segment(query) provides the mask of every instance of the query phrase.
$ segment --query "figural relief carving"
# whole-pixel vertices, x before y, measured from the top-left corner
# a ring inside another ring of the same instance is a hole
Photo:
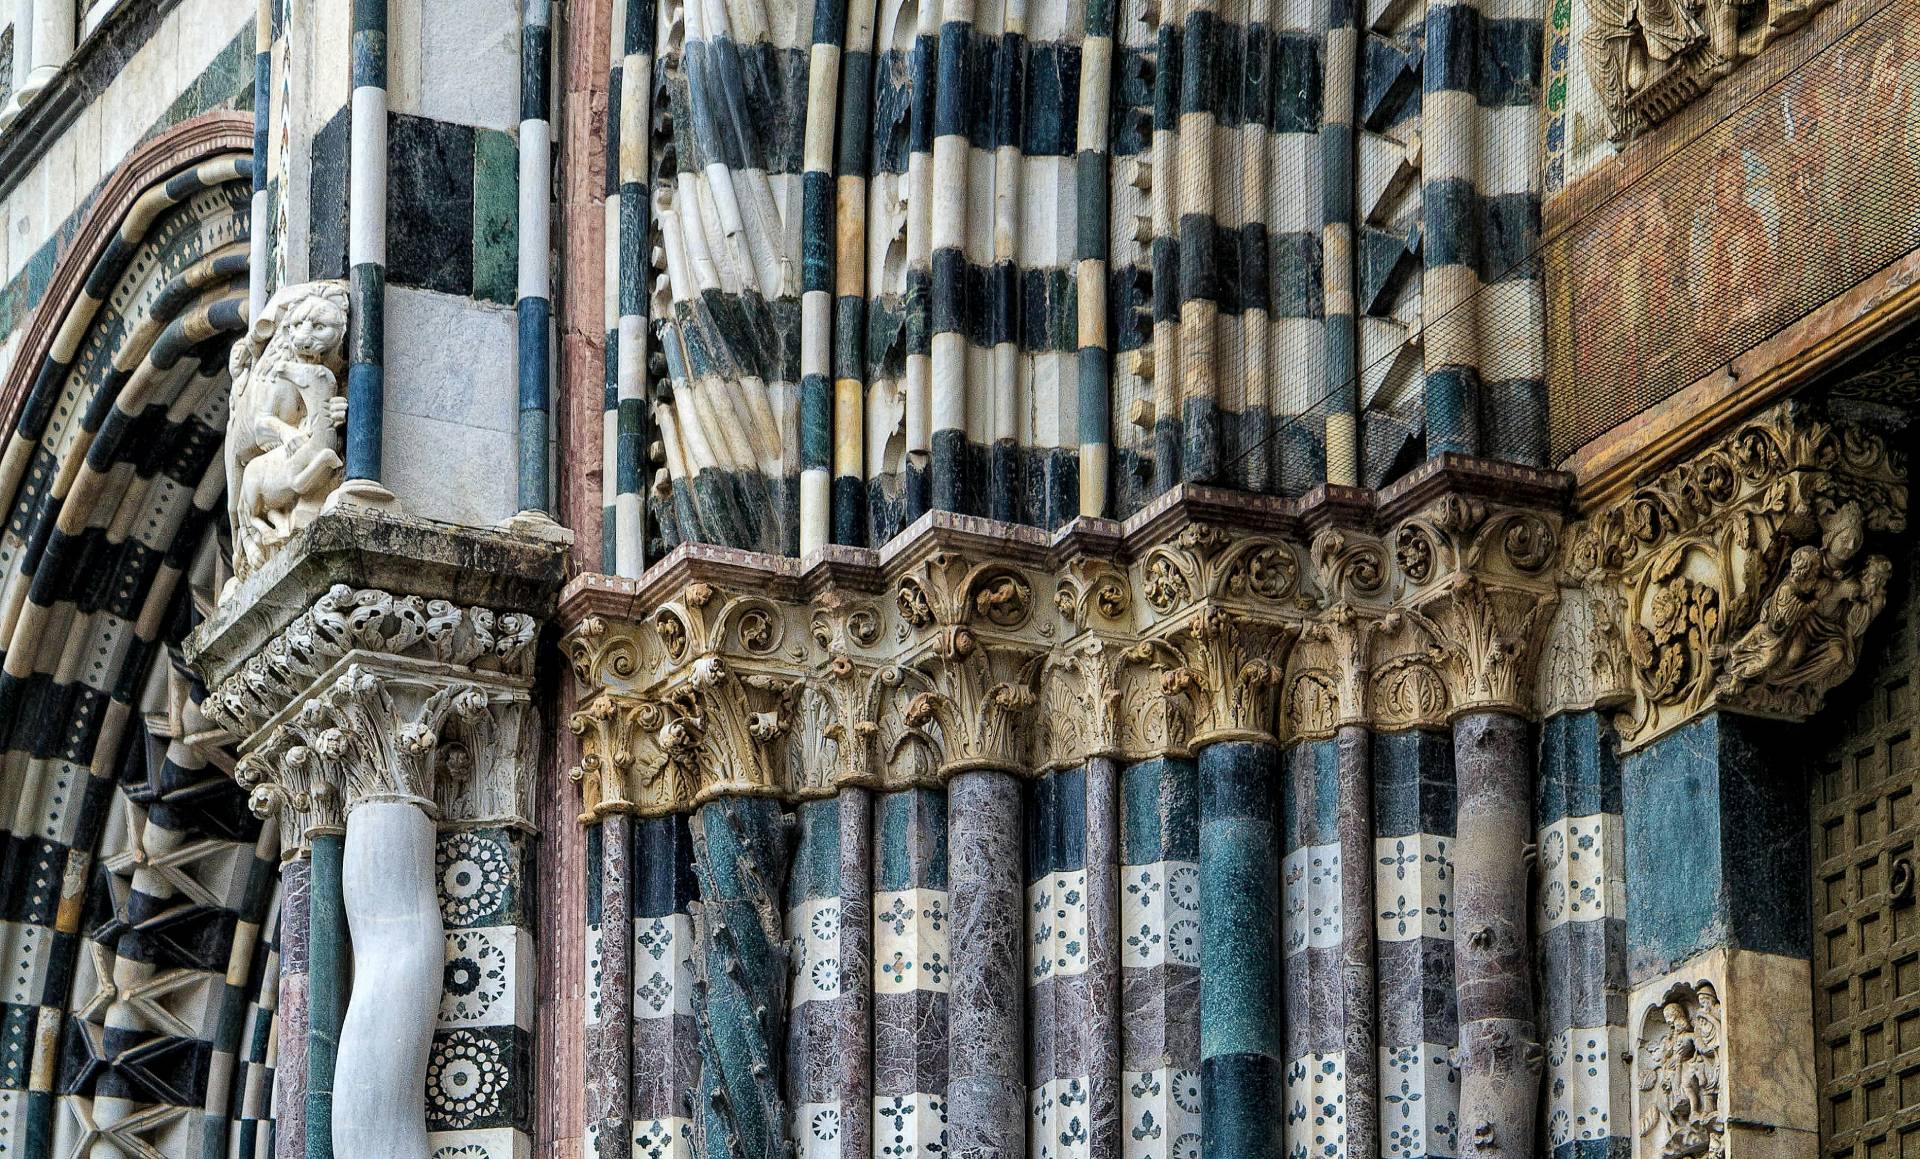
[[[1854,668],[1864,634],[1884,605],[1891,563],[1867,548],[1873,537],[1900,532],[1906,525],[1905,463],[1883,438],[1856,425],[1831,422],[1795,404],[1781,404],[1583,523],[1571,534],[1561,582],[1582,588],[1577,624],[1564,615],[1555,626],[1553,663],[1576,690],[1584,678],[1591,700],[1627,700],[1619,721],[1623,743],[1637,746],[1715,706],[1790,720],[1811,714]],[[1620,685],[1620,696],[1600,686]]]
[[[1593,83],[1607,111],[1616,141],[1629,139],[1681,109],[1743,61],[1755,56],[1778,37],[1800,26],[1828,0],[1585,0],[1589,26],[1581,42]]]
[[[1726,1126],[1721,1101],[1722,1053],[1725,1026],[1713,983],[1703,980],[1692,984],[1681,982],[1669,989],[1660,1002],[1645,1013],[1635,1056],[1638,1103],[1637,1133],[1648,1147],[1642,1153],[1668,1159],[1723,1156],[1726,1151]]]
[[[236,580],[247,576],[318,515],[323,501],[343,480],[341,431],[348,405],[339,385],[348,320],[348,292],[343,281],[321,281],[284,286],[270,299],[244,341],[235,344],[229,358],[232,386],[225,454]]]

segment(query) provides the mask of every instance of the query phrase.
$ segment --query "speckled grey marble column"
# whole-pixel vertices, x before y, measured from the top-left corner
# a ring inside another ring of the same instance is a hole
[[[1454,722],[1454,744],[1459,793],[1455,862],[1455,903],[1460,933],[1456,949],[1456,985],[1460,1031],[1460,1148],[1480,1156],[1532,1155],[1543,1056],[1535,1027],[1532,987],[1532,943],[1528,927],[1529,871],[1524,854],[1531,837],[1532,755],[1530,729],[1526,721],[1500,712],[1469,713]]]
[[[1121,859],[1118,769],[1113,758],[1091,758],[1086,767],[1087,946],[1088,950],[1086,1024],[1087,1044],[1089,1159],[1117,1159],[1122,1153],[1120,1119],[1122,1085],[1121,1076],[1119,880]]]
[[[1338,816],[1336,827],[1342,867],[1340,889],[1342,920],[1340,940],[1341,1022],[1346,1077],[1345,1102],[1346,1153],[1352,1157],[1380,1155],[1374,931],[1373,823],[1370,731],[1362,725],[1346,725],[1339,730],[1335,743]]]
[[[705,1159],[758,1159],[783,1153],[789,1123],[781,1079],[787,1006],[788,958],[780,899],[788,862],[791,821],[780,802],[760,797],[721,798],[701,806],[691,821],[699,899],[694,912],[694,1014],[702,1065],[693,1118],[694,1150]]]
[[[1025,1153],[1024,1010],[1022,975],[1024,931],[1021,785],[1011,774],[990,769],[957,773],[949,783],[949,850],[952,917],[952,982],[949,1031],[948,1152],[951,1159],[1003,1159]]]
[[[278,986],[276,1043],[278,1048],[274,1077],[275,1159],[306,1159],[306,1121],[304,1113],[307,1064],[309,942],[309,863],[304,855],[284,861],[281,868],[280,971]]]
[[[588,934],[588,995],[584,1044],[586,1154],[592,1159],[625,1159],[632,1154],[631,1096],[630,1077],[633,1062],[632,957],[632,819],[625,814],[612,814],[588,829],[587,884]]]

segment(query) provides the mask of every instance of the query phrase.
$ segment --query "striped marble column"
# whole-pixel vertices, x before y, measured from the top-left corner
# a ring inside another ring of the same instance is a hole
[[[941,11],[932,125],[930,305],[931,315],[931,503],[934,510],[973,512],[975,499],[968,494],[968,430],[969,354],[966,327],[967,236],[971,95],[969,60],[975,10],[974,0],[928,0]]]
[[[1020,785],[1011,772],[989,769],[957,772],[948,783],[952,971],[948,1039],[948,1154],[955,1159],[990,1159],[1022,1153],[1026,1145],[1026,1090],[1023,1045],[1025,1024],[1022,950],[1025,930],[1022,879],[1022,806]]]
[[[1199,789],[1195,762],[1187,758],[1169,757],[1133,763],[1121,775],[1120,925],[1122,1081],[1121,1154],[1129,1159],[1158,1159],[1199,1154],[1201,1125]]]
[[[345,471],[348,481],[380,482],[384,401],[384,328],[388,156],[387,141],[387,0],[352,0],[350,175],[348,218],[352,332],[349,345]]]
[[[585,1096],[584,1159],[625,1159],[632,1154],[632,1087],[634,1035],[634,820],[626,814],[611,813],[586,828],[586,907],[587,911],[585,1017],[583,1041]]]
[[[261,319],[269,292],[270,263],[267,254],[268,241],[274,234],[269,215],[269,149],[273,109],[272,64],[275,0],[257,0],[254,24],[255,42],[253,99],[254,133],[252,160],[253,191],[250,207],[250,244],[248,314],[250,319]]]
[[[753,1159],[778,1153],[787,1137],[787,1106],[781,1087],[779,1050],[786,1024],[788,958],[780,908],[780,887],[788,866],[788,823],[782,802],[764,797],[722,797],[699,807],[690,822],[699,895],[693,914],[694,960],[694,1016],[702,1069],[693,1107],[695,1149],[705,1159]]]
[[[1422,245],[1423,272],[1421,324],[1425,367],[1424,416],[1428,456],[1449,452],[1475,455],[1481,450],[1479,340],[1475,317],[1479,261],[1478,151],[1474,83],[1481,13],[1479,0],[1443,0],[1427,5],[1423,66]]]
[[[794,1154],[804,1159],[864,1158],[870,1151],[871,1086],[868,1053],[871,1034],[871,796],[865,789],[849,788],[830,798],[806,802],[796,809],[798,832],[793,863],[787,881],[785,918],[791,956],[786,1072]]]
[[[1180,56],[1177,161],[1169,174],[1176,184],[1177,230],[1179,253],[1179,345],[1178,376],[1183,443],[1179,479],[1192,482],[1213,482],[1221,473],[1220,386],[1216,328],[1220,312],[1221,279],[1216,258],[1218,228],[1214,137],[1220,125],[1213,100],[1215,51],[1221,24],[1217,0],[1186,0],[1163,17],[1171,24],[1177,19],[1182,41]]]
[[[1110,152],[1110,100],[1115,50],[1115,0],[1090,0],[1085,4],[1076,131],[1075,198],[1076,373],[1078,398],[1079,484],[1078,515],[1103,518],[1107,512],[1112,454],[1112,354],[1110,345],[1108,267],[1110,249],[1109,184],[1112,179]]]
[[[692,1106],[701,1063],[696,1043],[691,905],[695,892],[691,833],[684,815],[636,820],[633,833],[632,956],[632,1152],[636,1159],[689,1159],[693,1154]]]
[[[609,298],[617,312],[608,361],[614,396],[608,405],[613,470],[603,476],[603,487],[612,490],[613,574],[638,577],[647,563],[646,491],[648,486],[648,335],[652,232],[649,190],[656,11],[654,0],[615,0],[610,94],[617,94],[617,128],[609,132],[609,239],[617,238],[617,248],[609,260],[615,292]]]
[[[1180,352],[1180,310],[1181,296],[1179,216],[1176,200],[1182,66],[1180,29],[1177,22],[1179,0],[1166,0],[1159,12],[1155,44],[1150,165],[1151,284],[1152,288],[1150,365],[1153,388],[1153,495],[1166,490],[1181,480],[1182,430]]]
[[[1338,751],[1334,740],[1300,742],[1287,752],[1282,825],[1285,1060],[1285,1135],[1288,1151],[1330,1155],[1347,1154],[1347,1061],[1342,1021],[1342,951],[1346,919],[1343,901],[1343,851],[1340,832]]]
[[[1198,751],[1200,919],[1201,938],[1200,1017],[1203,1138],[1207,1155],[1228,1159],[1277,1159],[1282,1149],[1282,1122],[1274,1112],[1281,1094],[1282,1039],[1280,1034],[1281,836],[1278,825],[1280,755],[1270,742],[1234,739],[1205,744]]]
[[[1325,321],[1326,482],[1353,487],[1359,483],[1358,382],[1355,274],[1356,116],[1362,36],[1356,21],[1359,5],[1353,0],[1329,0],[1325,49],[1324,103],[1321,129],[1322,261]]]
[[[278,1059],[278,989],[269,984],[248,1004],[239,1044],[229,1114],[232,1121],[230,1146],[212,1153],[212,1159],[229,1155],[237,1159],[273,1159],[277,1154],[275,1100]],[[281,899],[276,874],[272,906],[251,977],[272,979],[280,976]]]
[[[516,307],[519,410],[518,417],[518,510],[549,515],[552,504],[549,453],[552,325],[551,306],[552,127],[551,122],[551,0],[523,0],[521,36],[520,110],[518,153],[518,258]]]
[[[948,815],[946,795],[931,789],[911,788],[879,794],[875,802],[872,914],[873,925],[872,1154],[881,1159],[930,1159],[947,1154],[948,1035],[952,964],[952,923],[949,908]]]
[[[273,1096],[275,1128],[274,1151],[275,1159],[306,1159],[306,1086],[308,1078],[309,1014],[309,899],[310,863],[306,850],[290,850],[281,867],[281,898],[279,936],[280,964],[276,1021],[277,1053]]]
[[[273,977],[278,955],[272,944],[272,909],[276,900],[277,864],[282,833],[277,823],[261,826],[245,869],[244,892],[239,902],[226,968],[219,992],[219,1012],[215,1021],[202,1117],[199,1151],[202,1159],[225,1159],[231,1147],[235,1154],[252,1155],[258,1132],[257,1114],[248,1118],[247,1107],[258,1104],[249,1090],[257,1068],[264,1062],[265,1034],[273,1009],[254,1005],[246,980]],[[199,757],[190,747],[175,739],[170,746],[169,763]]]
[[[1374,909],[1379,1017],[1379,1153],[1399,1159],[1457,1155],[1458,1071],[1451,1058],[1458,1031],[1453,987],[1454,947],[1452,857],[1456,799],[1451,738],[1442,733],[1414,730],[1374,736],[1372,746],[1375,835],[1373,853]]]
[[[940,3],[928,1],[914,6],[916,20],[909,67],[913,80],[908,112],[909,127],[905,250],[908,265],[905,301],[904,427],[906,458],[902,521],[908,525],[932,508],[932,443],[935,429],[933,393],[933,205],[936,79],[938,75],[941,20]]]
[[[1603,713],[1591,710],[1556,714],[1542,723],[1534,818],[1539,861],[1534,928],[1540,962],[1542,1033],[1546,1054],[1546,1141],[1555,1159],[1601,1159],[1629,1152],[1632,1138],[1627,1029],[1626,856],[1617,737]]]
[[[1035,780],[1029,788],[1026,833],[1029,1154],[1037,1159],[1080,1159],[1119,1156],[1119,988],[1116,773],[1111,760],[1096,757],[1082,767],[1057,770]]]
[[[866,371],[867,345],[867,234],[868,178],[873,137],[872,112],[874,88],[875,0],[849,0],[840,59],[838,140],[833,153],[836,215],[831,373],[833,377],[833,417],[832,542],[860,546],[868,542],[868,479],[881,471],[880,456],[868,454]],[[891,435],[890,428],[874,432],[884,438]]]
[[[847,0],[820,0],[813,8],[805,119],[800,230],[801,313],[800,324],[800,557],[805,558],[827,542],[833,526],[831,482],[834,471],[837,409],[832,374],[837,199],[833,171],[837,96]]]
[[[990,440],[984,512],[992,518],[1008,522],[1019,520],[1023,486],[1021,437],[1021,331],[1026,322],[1022,312],[1020,228],[1025,91],[1028,65],[1027,0],[1004,0],[999,38],[994,42],[988,99],[989,139],[974,142],[975,147],[991,148],[993,197],[990,252],[986,271],[987,327],[982,339],[988,344],[993,419],[986,433]]]

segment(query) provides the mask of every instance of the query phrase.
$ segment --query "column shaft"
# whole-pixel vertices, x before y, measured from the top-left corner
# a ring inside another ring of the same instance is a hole
[[[957,773],[949,783],[949,853],[952,893],[952,982],[949,1041],[948,1152],[952,1159],[996,1159],[1025,1152],[1024,1011],[1022,976],[1024,930],[1022,896],[1022,811],[1019,784],[1010,773],[992,770]]]
[[[596,972],[589,980],[587,1020],[583,1044],[587,1154],[598,1159],[621,1159],[632,1151],[633,979],[633,820],[625,814],[610,814],[589,832],[589,968]]]
[[[309,891],[309,949],[307,1065],[304,1133],[307,1159],[333,1159],[332,1133],[334,1080],[347,978],[348,929],[342,893],[343,834],[321,833],[311,836]]]
[[[425,1088],[429,1055],[442,991],[445,938],[434,879],[436,839],[434,822],[414,803],[374,800],[360,805],[350,813],[342,876],[346,914],[354,945],[354,986],[340,1033],[333,1132],[334,1151],[344,1159],[423,1159],[428,1153]]]
[[[275,1121],[275,1159],[306,1159],[306,1098],[309,1053],[308,1032],[310,997],[309,861],[305,856],[289,858],[281,867],[281,911],[279,931],[280,967],[276,1016],[278,1052],[274,1075],[273,1114]]]
[[[788,964],[779,891],[788,865],[788,820],[779,801],[744,796],[717,800],[702,806],[693,818],[694,857],[700,897],[694,919],[695,1012],[702,1069],[693,1113],[695,1150],[706,1159],[755,1159],[780,1153],[786,1138],[786,1105],[781,1091],[779,1053],[784,1039]]]
[[[1340,728],[1336,741],[1338,821],[1337,826],[1341,865],[1341,996],[1345,1070],[1347,1155],[1372,1157],[1378,1154],[1379,1124],[1374,924],[1373,835],[1371,735],[1364,725],[1347,725]]]
[[[1278,752],[1273,744],[1234,741],[1209,744],[1199,753],[1200,811],[1202,1131],[1207,1156],[1223,1159],[1273,1159],[1282,1153],[1282,1116],[1278,1114],[1281,1072],[1278,1007],[1280,907],[1279,842],[1275,811]]]
[[[1532,988],[1532,945],[1528,928],[1529,870],[1523,853],[1531,837],[1532,762],[1529,725],[1520,718],[1495,711],[1466,714],[1455,722],[1454,744],[1459,793],[1455,854],[1455,904],[1459,931],[1455,962],[1460,1054],[1460,1146],[1481,1155],[1531,1155],[1543,1057],[1536,1037]]]
[[[1122,931],[1119,926],[1120,886],[1119,771],[1112,757],[1091,758],[1086,766],[1087,1024],[1087,1044],[1089,1159],[1117,1159],[1121,1154],[1121,1065],[1120,984]]]

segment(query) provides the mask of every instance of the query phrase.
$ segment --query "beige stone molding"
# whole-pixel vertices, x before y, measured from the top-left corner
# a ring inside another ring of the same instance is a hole
[[[382,800],[415,803],[444,823],[483,821],[530,826],[534,733],[529,692],[538,622],[533,617],[337,584],[209,693],[201,706],[208,717],[239,743],[235,777],[249,789],[256,814],[281,818],[284,849],[295,852],[316,832],[343,832],[347,814],[359,803]]]
[[[1554,599],[1565,476],[1445,456],[1381,493],[1326,487],[1299,501],[1180,487],[1126,523],[1080,519],[1056,534],[934,512],[882,550],[831,547],[806,562],[690,543],[636,581],[583,575],[562,594],[560,617],[581,705],[568,724],[582,743],[578,780],[587,819],[615,810],[657,816],[731,793],[805,798],[852,785],[880,788],[935,784],[970,768],[1032,773],[1104,756],[1136,761],[1226,740],[1289,741],[1357,723],[1384,729],[1443,724],[1464,711],[1532,712],[1535,659]]]
[[[1905,528],[1906,478],[1904,459],[1883,437],[1855,424],[1831,421],[1804,404],[1782,403],[1748,420],[1726,437],[1570,528],[1560,563],[1563,597],[1550,631],[1537,699],[1546,711],[1592,707],[1617,708],[1622,745],[1635,748],[1717,707],[1780,719],[1802,719],[1820,708],[1827,693],[1853,672],[1865,631],[1884,606],[1891,563],[1869,549],[1871,539]]]

